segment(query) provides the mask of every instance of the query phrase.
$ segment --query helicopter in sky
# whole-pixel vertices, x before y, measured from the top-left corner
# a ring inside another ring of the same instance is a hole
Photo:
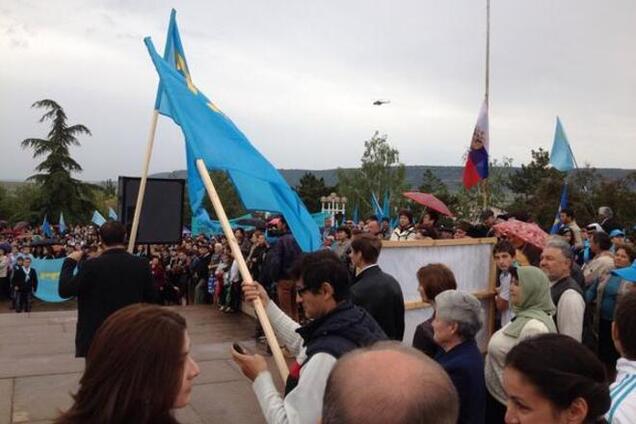
[[[380,106],[381,105],[390,103],[390,100],[384,99],[377,99],[379,100],[375,100],[372,104],[376,106]]]

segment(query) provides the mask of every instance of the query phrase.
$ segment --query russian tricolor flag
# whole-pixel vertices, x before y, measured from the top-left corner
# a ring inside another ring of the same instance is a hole
[[[463,175],[463,182],[465,187],[469,189],[478,183],[480,180],[488,178],[489,166],[489,157],[488,153],[489,147],[489,134],[488,111],[488,106],[487,99],[484,99],[473,134],[469,151]]]

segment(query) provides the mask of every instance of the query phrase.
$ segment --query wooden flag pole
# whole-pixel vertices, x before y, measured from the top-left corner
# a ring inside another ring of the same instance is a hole
[[[153,112],[148,138],[147,146],[143,171],[139,187],[131,230],[129,235],[128,252],[132,254],[134,250],[143,202],[144,198],[149,167],[155,136],[157,125],[159,112],[156,108]],[[122,214],[126,212],[123,210]]]
[[[205,186],[209,197],[222,227],[235,260],[238,261],[239,270],[244,282],[253,284],[253,280],[232,229],[217,192],[210,177],[203,159],[197,159],[196,163],[198,171]],[[289,369],[281,350],[272,327],[260,298],[257,298],[253,303],[256,314],[264,332],[283,381],[285,382],[289,373]]]

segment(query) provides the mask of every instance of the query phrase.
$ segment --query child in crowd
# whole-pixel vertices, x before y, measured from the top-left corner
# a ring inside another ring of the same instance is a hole
[[[512,317],[512,312],[509,304],[511,275],[510,270],[514,265],[515,256],[516,250],[512,244],[505,240],[501,240],[495,246],[493,252],[495,263],[498,269],[497,290],[497,294],[495,298],[499,327],[502,327],[509,323]]]

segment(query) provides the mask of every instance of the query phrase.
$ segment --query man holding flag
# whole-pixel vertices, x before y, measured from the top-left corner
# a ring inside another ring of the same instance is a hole
[[[577,250],[583,247],[583,240],[581,234],[581,230],[577,223],[575,219],[574,210],[569,207],[560,208],[559,214],[560,216],[560,220],[563,224],[563,226],[567,226],[572,232],[574,236],[575,242],[574,246]]]

